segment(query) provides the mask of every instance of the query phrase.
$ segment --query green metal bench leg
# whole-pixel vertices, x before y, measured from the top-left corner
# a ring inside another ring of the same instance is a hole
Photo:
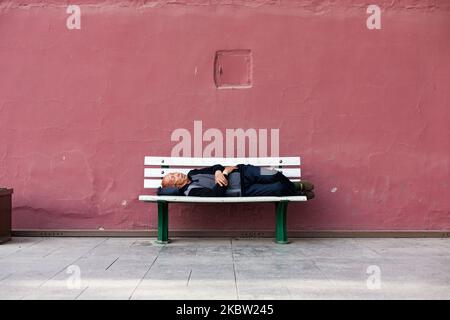
[[[288,201],[281,201],[277,203],[276,204],[276,242],[280,244],[285,244],[289,243],[287,235],[287,211]]]
[[[157,202],[158,206],[158,235],[157,240],[156,242],[160,244],[166,244],[170,242],[168,238],[168,203],[165,201],[159,201]]]

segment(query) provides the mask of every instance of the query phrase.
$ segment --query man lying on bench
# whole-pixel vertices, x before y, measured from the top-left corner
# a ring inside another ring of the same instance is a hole
[[[308,200],[314,198],[314,185],[307,181],[292,182],[279,171],[250,165],[242,165],[224,167],[219,165],[189,171],[187,175],[182,173],[170,173],[164,176],[162,180],[162,188],[177,188],[180,194],[187,196],[214,197],[221,197],[230,196],[234,197],[245,196],[306,196]]]

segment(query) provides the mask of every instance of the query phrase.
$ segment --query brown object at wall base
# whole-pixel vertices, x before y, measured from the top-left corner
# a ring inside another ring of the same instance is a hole
[[[13,189],[0,188],[0,243],[3,243],[11,239],[11,213],[12,203],[11,196],[12,198]]]

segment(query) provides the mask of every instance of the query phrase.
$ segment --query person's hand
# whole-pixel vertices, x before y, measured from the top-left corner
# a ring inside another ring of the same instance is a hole
[[[219,170],[218,169],[215,173],[215,183],[220,185],[221,186],[226,186],[228,185],[228,181],[224,174]]]
[[[232,172],[233,170],[237,169],[237,166],[229,166],[225,167],[225,168],[223,172],[223,174],[228,174]]]

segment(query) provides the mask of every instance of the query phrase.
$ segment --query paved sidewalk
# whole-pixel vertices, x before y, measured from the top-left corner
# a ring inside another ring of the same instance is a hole
[[[15,238],[10,242],[0,245],[0,299],[450,299],[450,239],[293,239],[290,245],[277,245],[270,239],[204,239],[178,238],[168,245],[158,245],[150,238]]]

